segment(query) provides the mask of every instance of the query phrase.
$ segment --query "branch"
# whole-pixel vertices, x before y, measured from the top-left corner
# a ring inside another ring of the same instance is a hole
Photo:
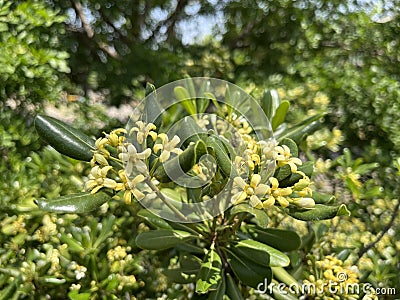
[[[378,235],[376,239],[372,242],[362,248],[359,253],[357,260],[353,263],[356,264],[359,260],[360,258],[377,244],[389,230],[393,225],[399,212],[400,204],[400,200],[398,200],[398,202],[395,207],[392,213],[390,221],[388,223]]]
[[[118,54],[113,47],[101,41],[96,41],[94,38],[94,32],[89,22],[87,21],[86,16],[83,10],[82,4],[77,0],[71,0],[71,2],[77,16],[81,20],[82,26],[87,35],[89,39],[93,40],[97,45],[97,46],[111,57],[115,58],[119,58]]]
[[[159,22],[159,23],[153,31],[151,35],[148,39],[148,40],[153,39],[156,34],[160,31],[163,26],[167,26],[167,39],[171,39],[173,32],[174,34],[174,27],[176,23],[178,20],[179,15],[184,8],[188,3],[188,0],[179,0],[177,4],[175,10],[163,21]]]

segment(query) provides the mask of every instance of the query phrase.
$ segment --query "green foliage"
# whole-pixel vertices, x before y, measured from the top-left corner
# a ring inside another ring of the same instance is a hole
[[[43,100],[54,100],[58,98],[63,86],[60,79],[65,73],[69,73],[70,69],[67,63],[68,54],[60,48],[60,42],[64,29],[62,24],[66,19],[47,4],[39,1],[13,1],[1,0],[0,5],[0,66],[0,95],[2,103],[12,98],[17,105],[26,107],[30,102],[40,106]]]

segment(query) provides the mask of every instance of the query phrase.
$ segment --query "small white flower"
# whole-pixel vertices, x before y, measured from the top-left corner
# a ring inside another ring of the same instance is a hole
[[[153,149],[155,153],[160,152],[158,151],[162,150],[161,154],[159,157],[159,162],[163,162],[167,161],[170,157],[171,152],[179,155],[179,154],[183,152],[180,148],[175,148],[179,143],[180,142],[180,138],[178,136],[174,136],[170,142],[169,139],[167,135],[163,133],[162,133],[157,136],[161,139],[162,143],[160,145],[159,143],[154,145]]]
[[[125,167],[126,175],[130,176],[134,167],[135,166],[138,171],[143,174],[145,174],[148,172],[146,164],[144,161],[146,159],[151,155],[151,149],[147,149],[142,152],[138,152],[135,146],[131,144],[126,145],[128,146],[122,146],[122,151],[119,155],[119,157],[122,161]]]

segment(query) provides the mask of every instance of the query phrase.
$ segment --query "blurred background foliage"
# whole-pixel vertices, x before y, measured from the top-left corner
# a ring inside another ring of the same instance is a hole
[[[304,241],[303,253],[293,254],[293,270],[297,261],[304,266],[301,270],[307,274],[308,246],[316,259],[322,260],[325,255],[337,253],[363,270],[364,278],[376,286],[400,287],[398,275],[400,246],[398,212],[399,208],[400,106],[399,66],[400,1],[250,0],[243,1],[147,0],[124,1],[102,0],[41,1],[37,0],[20,1],[0,0],[0,221],[2,233],[0,237],[0,297],[33,298],[58,297],[68,291],[70,299],[88,299],[95,293],[105,298],[133,294],[142,297],[188,298],[192,290],[180,285],[168,285],[158,269],[169,262],[156,260],[151,253],[138,250],[133,243],[134,229],[144,225],[129,218],[129,207],[111,207],[106,216],[102,211],[84,217],[47,215],[34,209],[33,199],[40,197],[55,197],[82,189],[86,166],[79,162],[62,157],[39,140],[32,126],[33,115],[43,111],[66,121],[96,137],[103,131],[123,124],[129,115],[131,104],[142,99],[146,82],[159,86],[184,76],[210,76],[234,82],[259,99],[266,88],[276,89],[282,99],[291,101],[291,108],[286,122],[294,124],[315,113],[325,113],[324,121],[314,125],[315,132],[300,143],[302,154],[317,162],[315,188],[332,192],[352,209],[353,216],[339,222],[324,222],[304,225]],[[343,256],[343,251],[351,249],[351,255]],[[291,227],[282,220],[280,226]]]

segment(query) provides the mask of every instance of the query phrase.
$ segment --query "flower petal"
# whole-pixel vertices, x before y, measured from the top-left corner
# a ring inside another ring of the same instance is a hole
[[[252,195],[250,198],[250,203],[254,208],[261,209],[263,207],[263,203],[261,201],[256,195]]]
[[[239,177],[235,177],[234,180],[234,184],[239,187],[243,189],[246,187],[246,183],[243,178]]]
[[[254,188],[256,188],[261,181],[261,176],[258,174],[254,174],[251,179],[250,186]]]

